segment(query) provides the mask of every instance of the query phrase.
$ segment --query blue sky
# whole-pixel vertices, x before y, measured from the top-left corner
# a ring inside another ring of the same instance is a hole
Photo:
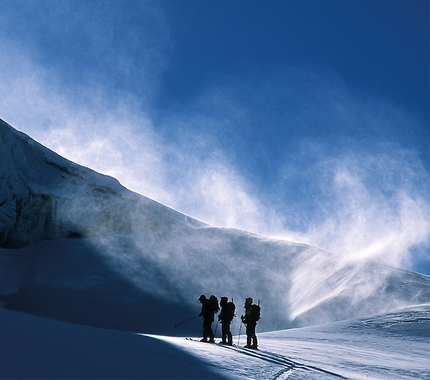
[[[126,187],[214,225],[232,227],[309,243],[338,254],[343,260],[373,259],[430,274],[429,115],[429,3],[423,0],[297,1],[76,1],[30,1],[0,0],[0,92],[0,117],[67,158],[119,179]]]

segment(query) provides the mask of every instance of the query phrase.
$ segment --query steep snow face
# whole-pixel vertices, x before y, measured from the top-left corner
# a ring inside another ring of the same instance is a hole
[[[0,246],[7,248],[21,247],[27,244],[47,239],[60,239],[78,237],[90,237],[133,232],[136,225],[144,225],[154,231],[162,213],[164,223],[172,223],[179,220],[194,225],[201,224],[144,197],[131,193],[121,186],[118,181],[110,177],[101,175],[91,170],[75,164],[59,156],[0,120],[0,145],[2,157],[0,164],[1,181],[0,186]]]
[[[427,301],[430,297],[430,278],[374,264],[338,261],[337,257],[316,248],[300,244],[270,239],[236,230],[211,227],[124,188],[114,179],[67,161],[1,121],[0,128],[2,159],[1,163],[0,242],[0,295],[3,307],[81,323],[118,329],[157,333],[194,333],[202,328],[197,318],[175,330],[174,325],[199,313],[198,295],[202,294],[233,297],[237,307],[237,314],[241,315],[243,299],[250,296],[256,301],[261,300],[262,318],[258,325],[259,331],[322,323],[378,313]],[[236,317],[232,329],[239,332],[240,326]]]

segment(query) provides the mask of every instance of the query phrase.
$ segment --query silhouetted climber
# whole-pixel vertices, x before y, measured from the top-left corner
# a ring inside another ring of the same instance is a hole
[[[220,305],[221,307],[221,311],[218,317],[221,323],[222,329],[222,337],[221,344],[227,344],[231,346],[233,344],[231,331],[230,330],[230,326],[231,322],[235,315],[235,306],[233,302],[228,302],[228,297],[221,297]]]
[[[214,320],[214,314],[219,310],[218,301],[216,297],[212,295],[208,300],[205,295],[202,295],[198,298],[202,305],[201,313],[198,315],[203,317],[203,335],[202,342],[207,342],[214,343],[214,334],[211,327],[212,323]]]
[[[246,298],[245,304],[244,306],[245,310],[245,314],[241,316],[241,320],[246,326],[247,344],[243,347],[248,348],[257,349],[258,347],[256,333],[256,326],[257,322],[260,318],[260,306],[253,304],[253,298]]]

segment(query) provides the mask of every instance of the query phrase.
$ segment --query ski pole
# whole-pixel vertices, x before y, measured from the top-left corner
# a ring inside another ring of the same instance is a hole
[[[243,322],[241,322],[240,327],[239,333],[237,346],[239,347],[239,345],[241,333],[242,326]]]
[[[198,317],[196,316],[193,317],[188,319],[182,322],[177,324],[174,326],[175,328],[188,322]]]

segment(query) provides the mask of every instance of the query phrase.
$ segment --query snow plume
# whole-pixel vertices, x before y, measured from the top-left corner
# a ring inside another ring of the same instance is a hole
[[[390,283],[392,274],[389,269],[373,271],[372,264],[377,262],[393,267],[405,267],[410,268],[420,255],[426,255],[425,247],[429,245],[430,223],[428,219],[430,205],[428,196],[429,186],[427,174],[415,153],[393,145],[380,145],[378,150],[373,152],[345,153],[336,157],[323,159],[302,174],[313,179],[312,191],[317,200],[315,206],[315,217],[306,233],[294,237],[330,252],[325,254],[321,251],[316,255],[303,260],[293,271],[290,298],[293,319],[304,315],[315,323],[325,321],[325,314],[340,313],[346,302],[349,307],[365,314],[371,309],[371,303],[374,295]],[[391,307],[401,307],[405,305],[405,301],[387,294],[387,304]],[[311,310],[317,306],[320,315],[313,314]],[[361,271],[367,271],[371,275],[362,277]],[[324,310],[325,303],[330,304],[331,310]],[[334,304],[328,301],[338,298]],[[318,148],[313,144],[313,150]],[[305,314],[310,311],[311,316]]]
[[[428,199],[429,185],[426,172],[415,153],[393,145],[380,145],[372,152],[350,152],[336,157],[323,159],[303,174],[314,180],[312,188],[318,200],[316,205],[318,214],[303,237],[306,241],[338,255],[344,261],[376,260],[392,266],[409,266],[411,261],[410,253],[414,248],[428,244],[430,235],[430,224],[428,217],[430,210],[430,203]]]

